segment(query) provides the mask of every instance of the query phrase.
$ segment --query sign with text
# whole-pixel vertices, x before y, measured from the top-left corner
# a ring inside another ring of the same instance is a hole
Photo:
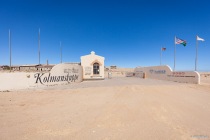
[[[82,80],[82,67],[80,65],[64,64],[59,64],[55,66],[54,66],[50,72],[51,73],[36,73],[34,74],[35,84],[47,85],[62,84],[67,84],[73,82],[81,82]]]
[[[80,65],[70,64],[58,64],[53,67],[49,73],[35,72],[37,73],[32,72],[32,73],[25,72],[13,73],[0,73],[0,91],[3,90],[14,90],[19,89],[34,88],[43,86],[47,86],[60,85],[74,83],[78,82],[82,82],[83,78],[82,72],[82,68]]]
[[[164,80],[174,81],[187,83],[191,83],[200,84],[200,74],[198,72],[192,71],[172,71],[172,69],[168,66],[152,66],[150,67],[138,67],[133,71],[136,73],[138,73],[140,71],[144,73],[145,73],[147,78],[157,79]]]

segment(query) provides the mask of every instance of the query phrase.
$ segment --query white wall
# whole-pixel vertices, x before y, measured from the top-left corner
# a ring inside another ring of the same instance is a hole
[[[82,77],[82,68],[80,65],[64,64],[59,64],[55,66],[54,66],[50,72],[48,73],[35,72],[31,73],[22,72],[10,73],[0,73],[0,91],[8,90],[23,89],[31,88],[36,87],[59,85],[65,84],[69,84],[73,82],[81,82],[83,78]]]
[[[134,73],[144,73],[146,74],[146,78],[148,78],[164,80],[174,81],[186,83],[191,83],[200,84],[200,74],[198,72],[194,71],[177,71],[173,72],[171,68],[168,66],[153,66],[149,67],[139,67],[135,68]]]
[[[84,80],[89,79],[104,79],[104,62],[105,58],[97,55],[95,55],[95,52],[91,52],[91,54],[89,55],[81,56],[81,65],[83,68],[83,78]],[[100,64],[99,73],[99,75],[94,75],[93,72],[93,63],[95,63],[96,62]]]

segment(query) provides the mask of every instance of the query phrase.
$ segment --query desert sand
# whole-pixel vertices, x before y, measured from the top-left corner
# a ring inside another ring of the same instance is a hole
[[[0,139],[5,140],[35,140],[39,139],[50,140],[55,140],[59,139],[64,140],[149,140],[195,140],[199,139],[206,140],[210,140],[210,76],[203,75],[201,78],[201,85],[191,84],[186,84],[159,80],[121,77],[96,81],[85,81],[81,83],[62,86],[50,87],[4,92],[0,92]]]

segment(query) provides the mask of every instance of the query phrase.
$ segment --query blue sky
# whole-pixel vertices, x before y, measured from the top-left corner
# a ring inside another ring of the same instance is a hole
[[[56,64],[60,62],[60,41],[62,42],[63,52],[63,62],[80,62],[80,56],[88,54],[93,50],[97,54],[105,57],[105,66],[115,65],[122,67],[151,66],[160,64],[160,48],[164,47],[168,48],[163,52],[162,59],[162,64],[167,64],[173,68],[174,62],[174,35],[187,41],[187,46],[177,45],[176,62],[176,70],[194,70],[195,64],[195,59],[196,35],[205,39],[205,42],[199,42],[198,57],[198,71],[210,71],[210,4],[209,0],[85,0],[0,0],[0,65],[4,64],[9,65],[8,30],[11,29],[12,53],[12,65],[31,64],[38,64],[38,30],[41,29],[41,63],[45,64],[47,59],[51,64]]]

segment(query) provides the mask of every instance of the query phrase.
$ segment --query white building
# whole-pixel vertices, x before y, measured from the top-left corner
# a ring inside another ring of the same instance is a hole
[[[83,56],[81,56],[81,65],[83,68],[83,80],[96,79],[104,79],[104,62],[105,58],[101,56],[96,55],[95,52],[92,51],[91,54]]]

